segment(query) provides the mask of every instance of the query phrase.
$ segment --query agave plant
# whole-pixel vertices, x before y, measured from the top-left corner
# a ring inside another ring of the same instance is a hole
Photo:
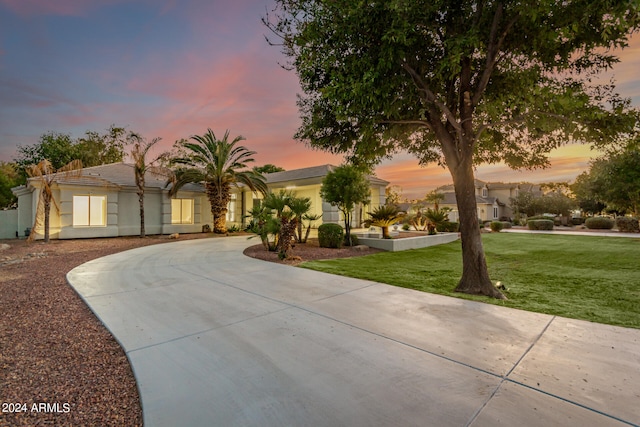
[[[387,204],[378,207],[368,214],[371,218],[365,221],[365,226],[368,227],[372,225],[377,226],[382,228],[383,238],[390,240],[389,227],[400,220],[404,214],[399,211],[398,206]]]

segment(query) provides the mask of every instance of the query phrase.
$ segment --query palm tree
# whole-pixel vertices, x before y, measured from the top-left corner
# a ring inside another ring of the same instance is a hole
[[[389,233],[389,227],[401,219],[404,214],[400,212],[397,206],[388,204],[386,205],[381,205],[368,214],[371,218],[365,221],[365,226],[368,227],[372,225],[381,227],[382,229],[384,239],[390,239],[391,237]]]
[[[263,175],[247,168],[247,163],[255,162],[252,156],[256,153],[236,144],[245,139],[240,135],[230,142],[228,129],[221,140],[217,139],[212,130],[208,129],[207,133],[201,136],[194,136],[190,138],[196,142],[185,141],[180,144],[187,154],[186,157],[172,159],[171,164],[180,166],[174,173],[172,187],[168,195],[173,196],[187,183],[204,183],[207,195],[211,205],[211,211],[213,218],[213,232],[218,233],[226,233],[226,220],[227,206],[231,199],[231,186],[243,184],[253,191],[258,191],[266,195],[268,189]]]
[[[40,225],[40,218],[44,215],[44,242],[48,243],[50,239],[50,216],[51,204],[58,210],[58,207],[53,196],[53,192],[52,187],[58,178],[66,177],[74,173],[80,174],[80,169],[82,169],[82,162],[79,160],[74,160],[56,170],[49,160],[45,159],[36,164],[28,165],[25,169],[28,176],[35,179],[40,183],[40,194],[36,210],[35,220],[28,239],[30,242],[34,239],[37,226]]]
[[[130,133],[129,137],[134,140],[134,144],[131,153],[134,164],[134,168],[135,180],[137,188],[137,193],[139,201],[140,217],[140,237],[144,238],[146,234],[145,229],[144,195],[145,191],[145,176],[147,172],[155,173],[159,173],[161,169],[153,164],[158,160],[157,158],[152,161],[147,163],[146,156],[151,148],[161,140],[161,138],[155,138],[150,142],[145,141],[141,136],[134,133]]]

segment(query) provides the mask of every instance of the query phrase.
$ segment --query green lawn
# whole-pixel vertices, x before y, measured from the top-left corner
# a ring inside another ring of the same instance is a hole
[[[501,281],[508,289],[505,293],[510,300],[504,301],[466,295],[453,292],[461,273],[461,250],[459,241],[444,245],[422,249],[391,253],[387,252],[362,257],[302,263],[301,267],[370,280],[423,291],[560,316],[640,329],[640,239],[532,234],[491,233],[482,235],[490,274],[494,282]]]

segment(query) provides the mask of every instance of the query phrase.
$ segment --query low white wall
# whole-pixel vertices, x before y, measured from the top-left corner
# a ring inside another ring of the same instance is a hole
[[[396,239],[391,239],[371,238],[358,235],[359,243],[371,247],[394,252],[412,249],[416,249],[443,244],[452,242],[458,239],[458,233],[438,233],[440,234]]]
[[[24,230],[19,230],[18,223],[18,209],[13,209],[11,210],[0,210],[0,239],[12,239],[16,237],[16,230],[21,238],[24,236]]]

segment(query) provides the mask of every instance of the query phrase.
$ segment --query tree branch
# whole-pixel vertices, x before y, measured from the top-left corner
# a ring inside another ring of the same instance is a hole
[[[426,100],[438,107],[449,123],[455,128],[458,133],[462,133],[462,128],[457,121],[455,116],[449,108],[436,98],[422,78],[406,61],[401,65],[410,75],[419,91],[423,93]]]
[[[477,106],[483,96],[492,74],[499,61],[498,55],[502,47],[507,36],[515,24],[519,16],[517,13],[508,23],[498,39],[498,26],[503,17],[503,6],[501,2],[498,6],[493,20],[489,38],[489,42],[487,48],[487,56],[484,69],[482,72],[480,80],[474,94],[472,101],[473,107]]]

